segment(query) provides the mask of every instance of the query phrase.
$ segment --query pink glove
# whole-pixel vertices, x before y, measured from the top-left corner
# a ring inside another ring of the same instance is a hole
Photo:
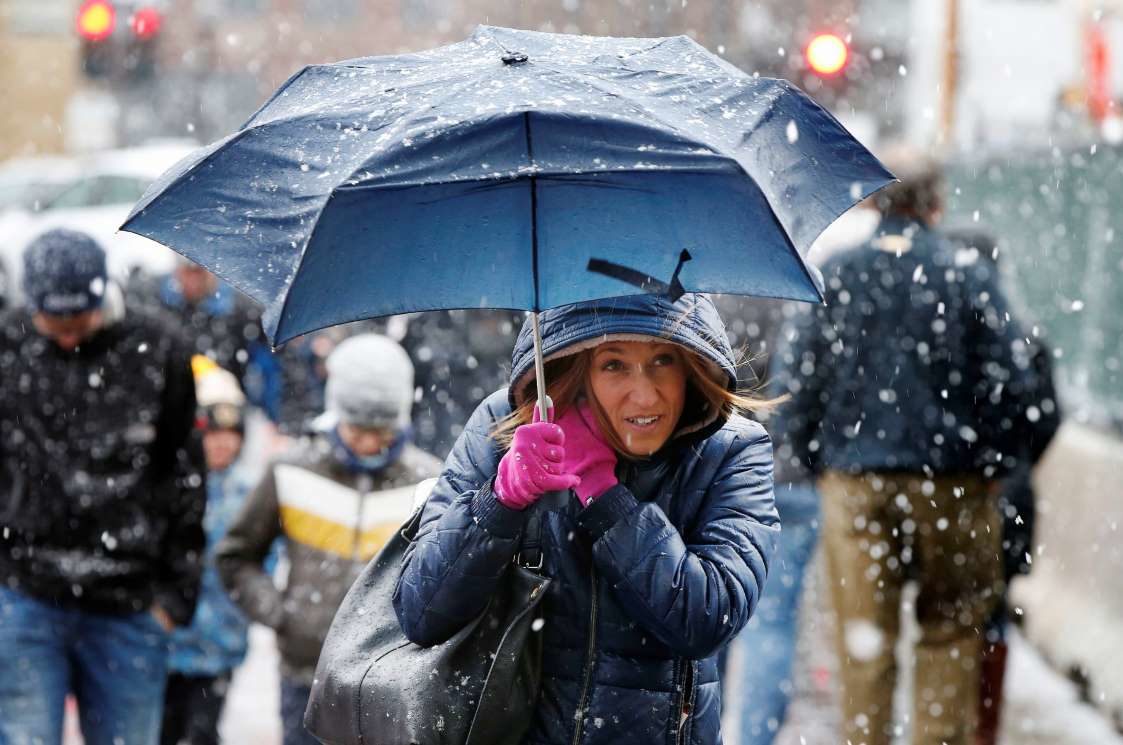
[[[511,446],[501,459],[494,485],[494,492],[500,503],[511,509],[522,510],[535,503],[540,496],[547,492],[571,489],[580,481],[577,477],[566,472],[562,466],[565,455],[565,434],[557,424],[540,421],[539,410],[535,406],[533,423],[522,425],[516,428]],[[552,420],[552,408],[549,415]]]
[[[579,483],[573,487],[583,507],[587,507],[590,502],[618,483],[615,473],[617,457],[613,448],[604,440],[595,417],[587,402],[583,401],[577,406],[570,409],[556,422],[564,433],[567,445],[562,459],[562,472],[579,476]]]

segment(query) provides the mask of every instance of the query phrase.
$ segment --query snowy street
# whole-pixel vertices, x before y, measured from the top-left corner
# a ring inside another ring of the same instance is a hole
[[[1123,745],[1123,240],[1123,0],[0,0],[0,576],[0,745],[309,745],[304,721],[331,742],[645,745]]]
[[[1010,639],[1000,745],[1123,745],[1123,736],[1117,733],[1103,714],[1080,699],[1075,685],[1049,666],[1038,651],[1016,630],[1011,630]],[[800,638],[795,677],[796,688],[787,720],[777,740],[777,745],[817,745],[837,742],[838,713],[834,699],[837,662],[830,637],[833,620],[825,604],[816,602],[824,581],[820,565],[817,561],[810,569],[800,624]],[[736,712],[727,708],[723,721],[726,745],[738,745],[730,733],[736,732]],[[900,677],[903,684],[911,673],[907,658],[899,654]],[[907,709],[909,699],[906,686],[902,685],[896,703],[898,710]],[[902,623],[902,643],[915,631],[915,623]],[[728,691],[727,697],[738,697],[739,691]],[[744,664],[734,654],[732,664]],[[906,745],[909,740],[900,737],[899,744]]]
[[[1123,745],[1123,739],[1099,712],[1079,700],[1076,687],[1050,667],[1025,639],[1016,633],[1011,636],[1001,745]],[[237,671],[222,726],[225,742],[279,745],[277,660],[271,631],[256,625],[251,632],[251,653],[245,664]],[[780,733],[779,745],[825,745],[836,742],[834,723],[838,719],[832,703],[833,658],[825,637],[827,626],[806,614],[801,625],[802,650],[797,681],[799,685],[788,722]],[[727,709],[724,732],[733,733],[736,713]],[[737,745],[734,735],[725,734],[725,745]],[[733,664],[743,663],[734,656]]]

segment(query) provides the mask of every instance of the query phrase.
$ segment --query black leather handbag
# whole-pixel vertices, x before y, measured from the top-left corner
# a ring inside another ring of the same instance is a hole
[[[304,723],[309,732],[329,745],[518,745],[530,724],[541,678],[541,634],[536,611],[551,581],[536,572],[541,568],[541,516],[536,508],[529,514],[520,551],[482,614],[442,644],[424,648],[409,641],[402,632],[392,602],[406,548],[417,535],[422,508],[394,535],[351,587],[333,621],[320,656]]]

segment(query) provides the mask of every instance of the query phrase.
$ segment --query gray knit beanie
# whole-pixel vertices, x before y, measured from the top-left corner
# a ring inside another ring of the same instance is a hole
[[[325,392],[326,409],[337,417],[340,422],[364,428],[385,428],[400,429],[410,425],[414,392],[414,368],[405,350],[393,340],[379,334],[363,334],[346,339],[333,350],[326,362],[328,375]]]

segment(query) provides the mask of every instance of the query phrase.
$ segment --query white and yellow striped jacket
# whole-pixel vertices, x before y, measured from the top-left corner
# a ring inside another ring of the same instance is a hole
[[[400,459],[373,476],[353,473],[340,464],[322,436],[303,442],[291,452],[271,463],[217,550],[219,571],[233,599],[252,619],[276,629],[284,675],[310,684],[321,645],[335,612],[358,573],[411,514],[418,484],[439,474],[441,462],[411,445],[405,448]],[[284,538],[289,567],[287,581],[280,590],[262,568],[264,560],[276,538]]]

